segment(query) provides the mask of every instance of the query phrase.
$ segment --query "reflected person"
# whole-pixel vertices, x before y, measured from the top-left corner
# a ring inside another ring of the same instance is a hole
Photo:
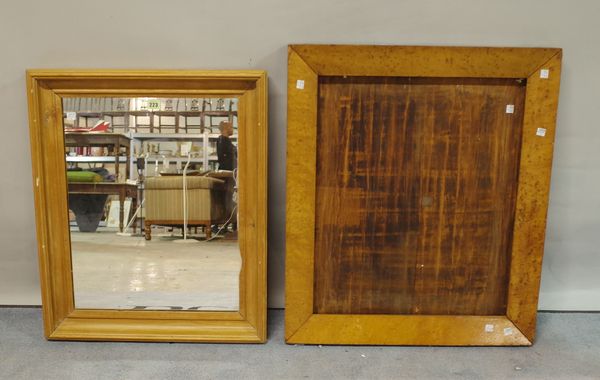
[[[237,151],[230,138],[233,134],[233,124],[228,121],[222,121],[219,125],[221,135],[218,137],[217,144],[218,168],[220,170],[229,170],[231,171],[237,168]]]

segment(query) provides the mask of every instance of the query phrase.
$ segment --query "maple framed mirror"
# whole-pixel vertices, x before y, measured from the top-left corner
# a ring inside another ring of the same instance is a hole
[[[531,345],[534,339],[561,66],[561,49],[546,48],[501,48],[295,45],[289,47],[288,76],[288,129],[286,259],[286,342],[291,343],[326,344],[449,345]]]
[[[52,340],[190,341],[209,342],[264,342],[266,337],[267,173],[267,79],[265,71],[28,70],[27,77],[35,205],[45,336]]]

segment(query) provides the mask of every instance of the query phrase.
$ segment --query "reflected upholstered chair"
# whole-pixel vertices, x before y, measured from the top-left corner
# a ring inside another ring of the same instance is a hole
[[[145,183],[145,240],[151,240],[151,225],[157,225],[179,227],[184,225],[183,200],[183,176],[166,176],[164,177],[147,177]],[[211,238],[211,225],[224,223],[227,219],[224,181],[214,178],[199,176],[186,176],[187,188],[187,225],[195,227],[202,226],[207,238]]]

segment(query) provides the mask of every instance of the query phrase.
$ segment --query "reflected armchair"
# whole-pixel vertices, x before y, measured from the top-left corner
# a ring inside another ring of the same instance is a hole
[[[151,240],[151,226],[156,225],[180,227],[184,225],[183,198],[183,177],[175,176],[167,176],[163,177],[148,177],[145,181],[145,240]],[[224,223],[227,219],[224,181],[214,178],[198,176],[187,176],[186,180],[187,188],[187,226],[203,226],[206,237],[211,238],[211,225],[215,224]]]

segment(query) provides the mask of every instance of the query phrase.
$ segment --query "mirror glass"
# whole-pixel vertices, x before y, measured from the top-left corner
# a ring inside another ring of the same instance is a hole
[[[238,117],[238,98],[117,98],[99,97],[95,98],[63,98],[63,112],[68,200],[75,307],[81,309],[116,309],[139,310],[231,311],[239,309],[239,278],[242,262],[238,241],[237,173]]]

